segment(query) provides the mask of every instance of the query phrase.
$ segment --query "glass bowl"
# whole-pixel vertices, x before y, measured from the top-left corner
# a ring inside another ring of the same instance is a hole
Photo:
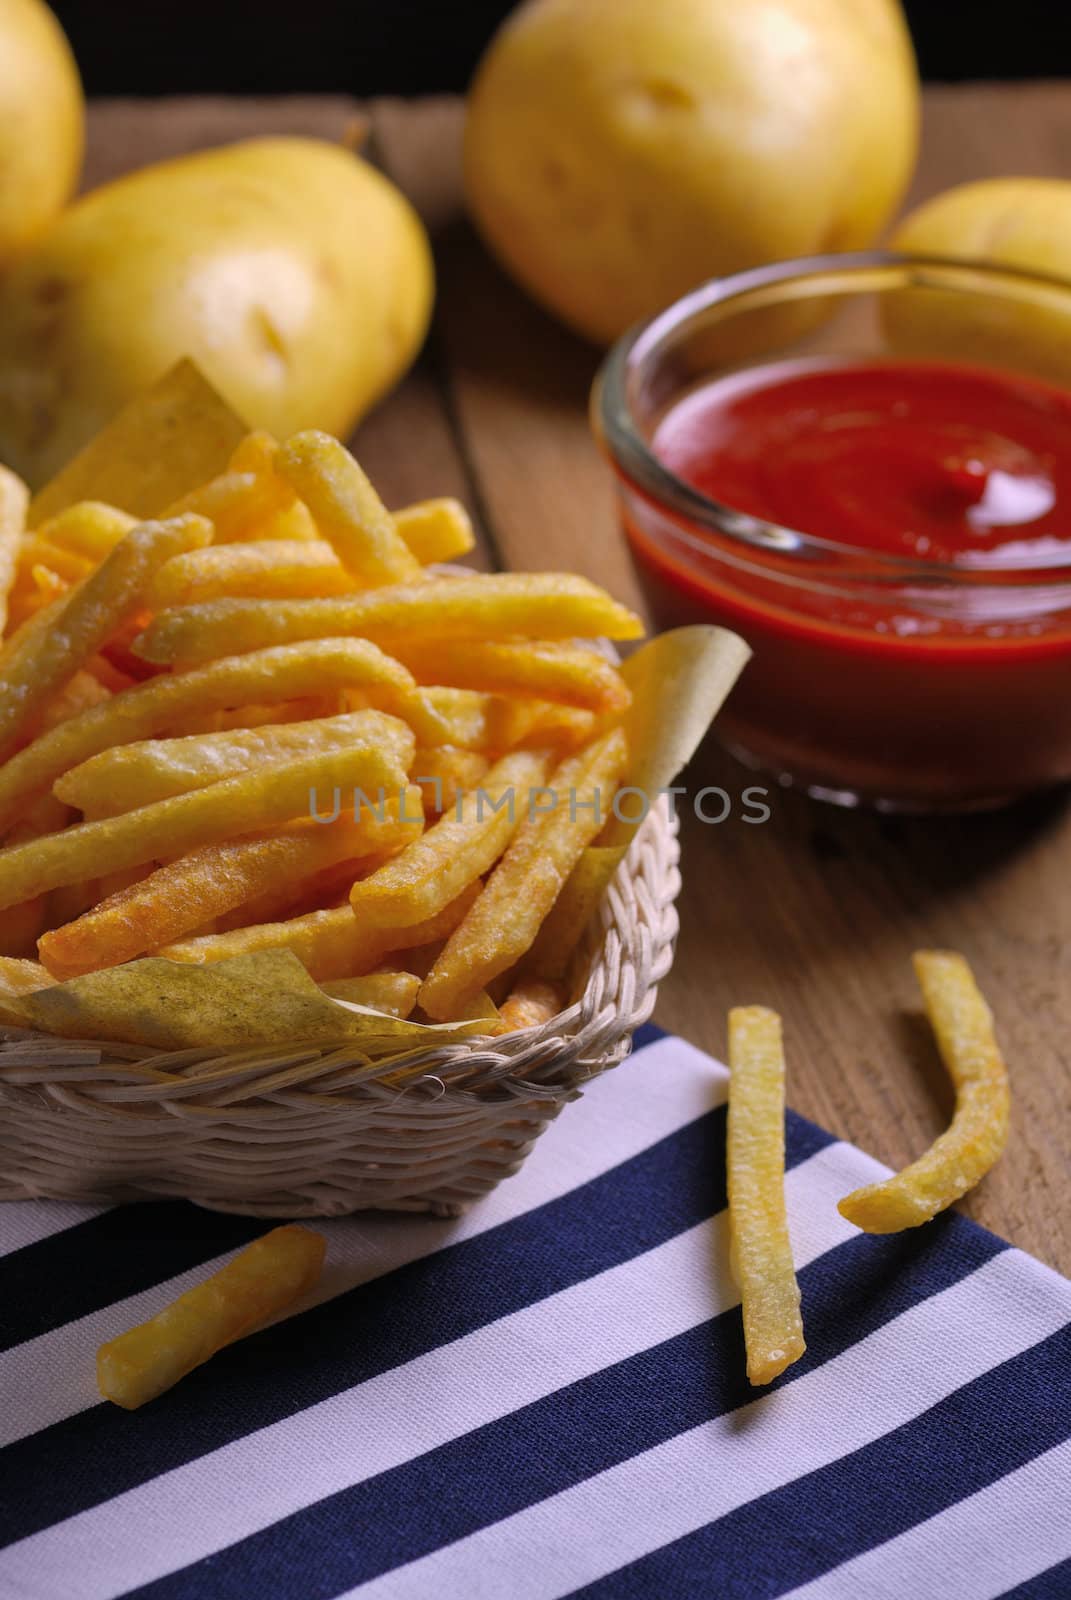
[[[749,765],[836,802],[912,811],[980,809],[1071,777],[1071,535],[1037,550],[1004,546],[980,564],[925,561],[852,546],[763,520],[705,495],[666,468],[651,448],[658,425],[682,398],[721,376],[784,360],[939,360],[995,367],[1071,390],[1071,283],[998,265],[870,252],[778,263],[705,284],[617,342],[604,363],[592,396],[593,425],[613,467],[624,531],[655,622],[661,627],[715,621],[745,636],[754,654],[717,724],[718,737]]]

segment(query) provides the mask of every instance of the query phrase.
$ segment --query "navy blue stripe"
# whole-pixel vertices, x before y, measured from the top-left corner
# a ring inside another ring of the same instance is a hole
[[[244,1246],[271,1226],[260,1219],[211,1213],[183,1201],[160,1201],[115,1208],[0,1258],[0,1351],[47,1332],[196,1267],[218,1255]]]
[[[280,1419],[662,1243],[725,1207],[724,1106],[693,1122],[614,1169],[540,1208],[378,1278],[227,1350],[135,1416],[100,1404],[9,1446],[0,1455],[5,1491],[0,1500],[0,1543],[26,1535]],[[794,1117],[786,1135],[788,1164],[795,1164],[829,1143],[831,1136]]]
[[[219,1255],[242,1248],[267,1229],[262,1219],[213,1213],[181,1201],[159,1201],[115,1208],[0,1258],[0,1352],[193,1269]],[[634,1052],[667,1035],[650,1022],[635,1032]]]
[[[324,1600],[485,1527],[755,1398],[746,1381],[739,1310],[735,1308],[673,1339],[592,1375],[409,1462],[338,1493],[215,1555],[136,1591],[139,1600],[238,1600],[254,1593]],[[780,1382],[821,1365],[904,1310],[964,1277],[1006,1246],[992,1236],[950,1214],[926,1229],[883,1238],[860,1235],[811,1263],[800,1275],[809,1352]],[[698,1584],[691,1594],[716,1593],[709,1585]],[[656,1583],[646,1589],[645,1600],[662,1593]]]
[[[953,1393],[919,1417],[852,1454],[768,1494],[576,1592],[571,1600],[690,1600],[697,1594],[715,1592],[721,1600],[768,1600],[815,1579],[983,1489],[1071,1436],[1071,1331],[1068,1327]]]
[[[1067,1600],[1071,1593],[1071,1557],[1028,1580],[1003,1594],[998,1600]]]

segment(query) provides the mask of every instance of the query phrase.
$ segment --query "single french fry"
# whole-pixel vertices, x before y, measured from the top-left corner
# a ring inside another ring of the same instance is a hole
[[[135,652],[151,663],[195,665],[226,653],[327,636],[361,636],[388,647],[413,640],[432,641],[493,639],[504,634],[543,639],[603,636],[614,639],[635,639],[644,632],[638,618],[587,579],[570,574],[544,573],[477,574],[445,580],[391,585],[351,595],[319,600],[270,601],[233,599],[211,601],[161,612],[137,642]]]
[[[301,757],[371,746],[391,753],[399,767],[407,770],[414,760],[415,742],[411,731],[402,720],[373,709],[307,721],[242,728],[232,731],[141,741],[123,746],[113,746],[65,773],[53,786],[53,794],[92,820],[118,815],[247,772],[256,771]]]
[[[128,513],[99,500],[83,500],[69,506],[46,522],[41,523],[37,530],[41,537],[53,544],[98,563],[137,525],[137,519]]]
[[[594,650],[557,641],[468,641],[447,641],[426,645],[417,642],[400,644],[395,651],[420,684],[448,685],[506,695],[530,696],[611,714],[624,712],[630,704],[630,691],[614,664]]]
[[[172,857],[240,833],[253,818],[263,827],[311,816],[323,817],[325,808],[354,807],[362,794],[374,800],[380,790],[395,799],[405,791],[408,779],[393,757],[366,746],[354,750],[313,755],[257,772],[246,773],[117,817],[86,823],[0,851],[0,910],[46,892],[153,860]]]
[[[4,659],[0,681],[0,760],[10,754],[22,730],[34,720],[44,702],[91,656],[103,647],[122,622],[141,607],[154,571],[175,553],[209,543],[212,536],[211,526],[201,518],[187,517],[170,522],[144,523],[125,536],[93,574],[71,592],[50,629]]]
[[[293,497],[286,485],[273,475],[228,471],[186,494],[167,508],[166,516],[193,514],[205,517],[214,525],[216,545],[224,545],[260,536],[258,530],[268,520],[289,505]]]
[[[533,804],[469,915],[452,936],[421,989],[420,1004],[430,1017],[442,1019],[456,1015],[474,993],[515,963],[530,949],[544,920],[586,846],[602,828],[627,757],[627,742],[621,729],[613,729],[587,749],[561,763],[550,779],[546,810],[536,810]]]
[[[401,537],[391,516],[360,466],[336,439],[315,430],[297,434],[277,450],[274,460],[275,471],[309,509],[322,537],[332,546],[345,570],[360,583],[371,585],[410,582],[423,576],[422,568]]]
[[[405,1019],[410,1016],[415,1007],[421,979],[413,973],[399,972],[377,972],[362,976],[331,980],[320,985],[331,998]]]
[[[237,473],[250,473],[267,476],[274,472],[274,460],[278,442],[268,430],[253,430],[238,443],[230,456],[227,471]]]
[[[157,1397],[224,1347],[240,1339],[305,1296],[319,1280],[327,1245],[323,1236],[303,1227],[292,1224],[274,1229],[253,1242],[208,1279],[183,1294],[152,1318],[103,1345],[97,1355],[97,1384],[103,1397],[130,1411]]]
[[[526,970],[548,981],[559,981],[565,978],[573,955],[596,912],[627,850],[627,845],[613,846],[590,845],[580,857],[561,893],[542,925],[525,963]]]
[[[246,731],[267,726],[279,726],[345,714],[349,699],[345,690],[322,696],[311,695],[275,703],[251,704],[202,713],[186,713],[175,730],[169,727],[160,731],[167,737],[180,737]]]
[[[205,923],[270,890],[298,886],[304,879],[346,860],[350,862],[416,836],[422,825],[419,789],[411,786],[404,796],[407,822],[398,821],[399,802],[387,802],[382,822],[365,810],[357,821],[351,814],[324,826],[306,821],[288,827],[206,845],[162,866],[129,887],[116,892],[76,920],[43,935],[38,946],[41,962],[57,979],[66,979],[125,962],[182,938]]]
[[[6,831],[24,808],[67,770],[114,745],[127,744],[181,728],[183,718],[258,701],[283,701],[336,688],[390,687],[402,693],[413,685],[408,671],[365,640],[332,639],[223,659],[186,674],[162,676],[123,693],[45,734],[0,767],[0,834]],[[49,618],[25,626],[26,635],[49,626]]]
[[[963,956],[953,951],[918,951],[912,959],[943,1062],[955,1087],[956,1103],[951,1124],[924,1155],[891,1178],[856,1189],[839,1202],[838,1210],[851,1222],[868,1233],[888,1233],[923,1224],[948,1207],[979,1182],[997,1161],[1007,1141],[1010,1117],[1010,1089],[1006,1067],[995,1037],[991,1013]]]
[[[157,574],[150,595],[156,609],[230,596],[266,598],[295,598],[339,595],[355,590],[355,582],[345,571],[331,547],[323,541],[306,542],[271,539],[218,545],[171,559]]]
[[[475,789],[485,777],[490,767],[489,758],[480,752],[449,745],[417,748],[410,769],[415,780],[422,788],[426,813],[441,814],[456,806],[459,797],[467,791]]]
[[[784,1063],[779,1016],[765,1007],[736,1007],[729,1014],[730,1075],[727,1142],[728,1200],[733,1269],[741,1295],[748,1378],[753,1385],[767,1385],[805,1352],[798,1285],[794,1269],[784,1198]]]
[[[82,553],[68,548],[50,538],[43,531],[24,535],[18,548],[18,576],[20,583],[25,584],[36,566],[44,566],[62,579],[69,585],[78,583],[93,571],[99,561]]]
[[[565,1000],[563,992],[555,985],[538,979],[521,980],[513,987],[499,1012],[504,1031],[510,1032],[541,1025],[551,1020],[564,1009]]]
[[[176,943],[156,952],[164,958],[189,963],[211,963],[270,950],[290,950],[302,963],[312,978],[320,982],[367,974],[395,954],[443,939],[456,927],[477,898],[478,887],[473,884],[431,921],[408,928],[383,929],[356,917],[349,904],[276,923],[263,924]]]
[[[427,831],[376,872],[353,885],[350,898],[356,915],[386,927],[402,927],[428,921],[493,866],[527,814],[530,790],[543,784],[548,764],[545,754],[519,751],[503,758],[488,773],[480,787],[467,793]]]
[[[475,536],[470,518],[463,505],[454,498],[444,497],[415,503],[393,512],[396,529],[418,562],[423,566],[457,560],[475,548]]]

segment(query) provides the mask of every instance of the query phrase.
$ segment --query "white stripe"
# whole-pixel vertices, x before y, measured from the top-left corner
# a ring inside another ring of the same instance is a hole
[[[1053,1294],[1054,1276],[1018,1253],[1006,1250],[958,1284],[913,1307],[831,1361],[732,1414],[711,1421],[432,1554],[358,1588],[360,1600],[425,1600],[428,1595],[463,1595],[468,1600],[501,1600],[503,1573],[508,1573],[511,1600],[555,1600],[764,1494],[873,1441],[928,1409],[955,1389],[1056,1331],[1067,1318],[1066,1296]]]
[[[421,1454],[695,1326],[738,1302],[727,1264],[726,1213],[630,1260],[173,1471],[9,1548],[2,1559],[15,1579],[36,1577],[55,1600],[85,1600],[131,1589],[212,1553],[332,1494]],[[851,1185],[871,1179],[876,1163],[847,1146],[828,1147],[789,1173],[786,1183],[797,1260],[801,1266],[856,1232],[836,1211],[836,1201]]]
[[[0,1202],[0,1257],[42,1241],[53,1235],[101,1214],[103,1207],[62,1202],[17,1200]]]
[[[443,1220],[406,1214],[390,1216],[371,1213],[312,1223],[328,1240],[327,1266],[315,1297],[304,1303],[307,1307],[548,1203],[625,1161],[725,1101],[728,1073],[700,1052],[674,1038],[653,1042],[612,1072],[593,1082],[577,1102],[570,1105],[540,1140],[521,1172],[498,1187],[460,1218]],[[0,1353],[0,1393],[13,1398],[0,1411],[0,1445],[8,1444],[99,1402],[94,1382],[94,1358],[98,1346],[148,1317],[222,1264],[222,1255],[180,1275]]]
[[[949,1600],[993,1600],[1071,1556],[1071,1444],[1070,1440],[1050,1450],[950,1508],[790,1593],[793,1600],[901,1600],[906,1592]]]

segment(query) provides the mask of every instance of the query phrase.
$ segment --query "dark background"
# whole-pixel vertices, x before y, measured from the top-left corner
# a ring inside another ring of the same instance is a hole
[[[53,0],[53,6],[70,36],[89,94],[153,94],[175,92],[267,93],[329,91],[404,95],[463,89],[481,51],[498,22],[512,7],[508,0]],[[924,77],[932,80],[1071,75],[1071,0],[907,0],[906,7]]]

